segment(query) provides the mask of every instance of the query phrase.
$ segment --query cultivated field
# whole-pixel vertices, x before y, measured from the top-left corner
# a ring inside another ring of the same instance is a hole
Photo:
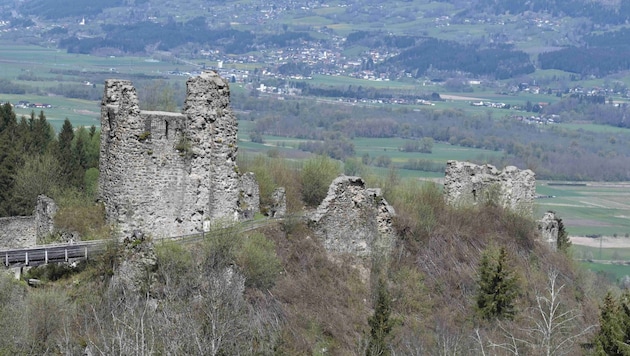
[[[569,234],[573,236],[602,235],[609,237],[624,237],[630,234],[630,183],[615,183],[589,182],[584,185],[549,185],[549,182],[539,182],[537,189],[537,195],[551,196],[551,198],[537,199],[536,203],[538,215],[548,210],[552,210],[558,213],[563,220]]]

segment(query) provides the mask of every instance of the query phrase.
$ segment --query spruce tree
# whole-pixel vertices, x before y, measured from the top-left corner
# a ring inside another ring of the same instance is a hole
[[[610,291],[608,292],[604,299],[603,305],[600,308],[600,329],[595,338],[595,347],[596,355],[630,355],[630,347],[624,341],[624,328],[623,313],[618,303]]]
[[[387,290],[386,283],[382,278],[378,278],[377,295],[374,308],[374,314],[368,318],[368,323],[370,327],[370,338],[366,355],[371,356],[381,355],[384,356],[390,355],[390,351],[388,344],[390,338],[390,334],[395,324],[395,320],[391,319],[391,298]]]
[[[58,137],[56,151],[56,157],[60,164],[62,176],[66,178],[70,186],[79,187],[83,186],[83,181],[84,171],[77,158],[79,153],[75,151],[75,146],[73,143],[75,136],[72,123],[66,118]],[[79,150],[83,151],[82,143]]]
[[[558,234],[556,243],[557,249],[557,250],[562,252],[566,254],[567,253],[568,253],[571,246],[571,242],[568,236],[568,233],[565,228],[561,218],[556,218],[556,219],[558,223]]]
[[[498,256],[490,250],[483,253],[479,268],[478,291],[476,301],[477,310],[480,316],[484,319],[490,320],[496,318],[512,319],[516,313],[515,304],[516,298],[518,294],[518,282],[516,277],[509,267],[507,251],[502,247],[499,251]]]
[[[17,119],[10,104],[6,103],[0,107],[0,200],[0,216],[8,216],[17,215],[11,203],[11,193],[14,185],[15,173],[16,169],[20,166],[20,159],[17,147],[19,144],[17,137],[19,136]]]
[[[619,307],[621,312],[619,316],[621,320],[622,328],[624,335],[622,339],[624,343],[630,345],[630,291],[626,289],[620,297],[619,303]]]

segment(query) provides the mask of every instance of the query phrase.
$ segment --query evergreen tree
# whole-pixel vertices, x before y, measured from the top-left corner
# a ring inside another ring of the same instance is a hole
[[[600,329],[595,338],[595,349],[597,355],[630,355],[630,347],[624,341],[624,320],[622,311],[618,303],[609,291],[604,299],[604,303],[600,308]]]
[[[620,298],[619,305],[621,312],[619,315],[621,319],[622,323],[622,327],[624,335],[623,338],[623,342],[626,344],[630,344],[630,291],[626,289],[623,293]]]
[[[561,218],[556,218],[558,223],[558,231],[557,242],[556,247],[557,245],[557,250],[562,252],[566,254],[567,253],[568,253],[571,246],[571,242],[568,236],[568,233],[565,228]]]
[[[51,125],[47,121],[43,111],[41,111],[37,119],[33,121],[32,130],[33,149],[33,153],[39,154],[43,154],[47,152],[49,146],[54,137],[54,131]]]
[[[377,296],[374,308],[374,314],[368,318],[368,323],[370,327],[370,338],[366,355],[369,356],[374,356],[378,355],[385,356],[390,355],[390,350],[388,346],[388,342],[390,338],[390,334],[396,321],[390,318],[391,310],[391,298],[387,290],[386,283],[382,278],[379,278],[377,288]]]
[[[518,292],[518,282],[516,277],[510,269],[508,265],[508,260],[507,251],[502,247],[499,251],[498,257],[493,251],[485,251],[482,257],[479,268],[478,292],[476,300],[477,310],[481,317],[485,319],[501,318],[512,319],[516,312],[515,307],[515,303]]]
[[[73,143],[75,135],[71,122],[66,118],[58,137],[56,151],[56,157],[60,165],[62,175],[70,186],[82,187],[83,183],[84,169],[81,167],[77,156],[84,153],[83,147],[78,148],[81,152],[75,152]]]
[[[20,165],[17,147],[19,145],[18,138],[17,119],[10,104],[6,103],[0,107],[0,200],[0,216],[11,216],[15,214],[10,199],[15,179],[14,175],[16,170]]]

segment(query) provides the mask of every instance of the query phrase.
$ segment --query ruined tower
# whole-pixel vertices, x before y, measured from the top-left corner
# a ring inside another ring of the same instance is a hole
[[[237,121],[229,105],[229,87],[226,81],[214,72],[205,72],[187,81],[187,94],[183,114],[140,110],[135,88],[129,80],[107,80],[101,108],[101,131],[99,194],[100,200],[104,203],[108,222],[116,224],[122,236],[138,229],[155,236],[174,236],[199,232],[208,228],[211,222],[223,219],[234,220],[238,217],[239,179],[236,163],[237,141]]]

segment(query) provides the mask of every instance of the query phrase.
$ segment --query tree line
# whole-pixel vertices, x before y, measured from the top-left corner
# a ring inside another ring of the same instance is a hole
[[[95,193],[99,150],[99,134],[94,126],[89,128],[81,127],[75,130],[69,120],[65,120],[61,131],[57,134],[47,121],[43,110],[37,115],[33,111],[29,117],[18,118],[9,103],[5,103],[0,108],[0,184],[3,188],[0,192],[0,216],[32,215],[38,194],[57,196],[66,189],[76,189],[83,192]]]
[[[466,45],[453,41],[441,40],[433,38],[427,38],[418,45],[403,51],[398,55],[389,59],[376,68],[388,68],[388,70],[401,69],[411,73],[417,78],[424,77],[428,69],[435,69],[445,71],[461,71],[469,73],[475,76],[491,76],[497,79],[505,79],[534,72],[535,68],[525,52],[513,49],[509,46],[503,45],[485,48],[480,48],[475,45]]]
[[[319,143],[305,143],[302,148],[337,158],[349,157],[352,153],[349,145],[354,137],[383,138],[402,138],[417,141],[427,138],[454,145],[504,152],[497,158],[486,158],[489,162],[498,166],[511,165],[533,169],[541,179],[572,180],[596,180],[621,181],[629,179],[628,173],[623,167],[630,162],[630,134],[623,131],[610,133],[564,129],[561,124],[542,127],[525,123],[509,117],[496,119],[488,116],[470,115],[460,110],[417,110],[351,106],[339,104],[333,105],[296,100],[279,101],[267,98],[256,98],[236,95],[233,101],[234,107],[249,112],[241,115],[241,119],[254,121],[257,135],[273,135],[298,138]],[[622,121],[626,108],[599,104],[579,103],[579,99],[571,98],[562,103],[576,109],[573,114],[561,113],[558,121],[570,121],[571,117],[588,119],[600,123],[616,118]],[[408,162],[408,167],[434,167],[418,162]],[[561,108],[554,103],[544,110],[554,113]],[[345,152],[339,147],[348,147],[343,156],[339,154]]]

